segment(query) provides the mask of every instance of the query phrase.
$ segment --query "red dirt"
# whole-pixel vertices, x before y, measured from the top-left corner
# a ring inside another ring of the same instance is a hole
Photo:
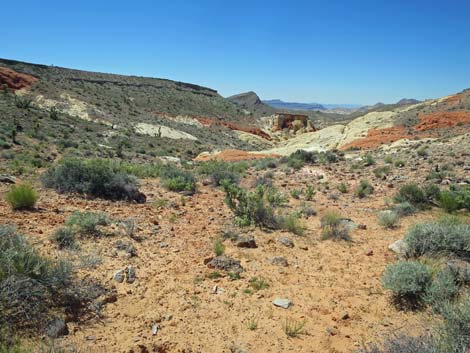
[[[354,141],[341,147],[342,150],[346,150],[350,148],[360,148],[362,149],[375,148],[381,145],[391,143],[401,139],[408,138],[413,138],[413,135],[406,131],[405,127],[401,126],[396,126],[398,127],[394,127],[379,129],[372,129],[368,131],[367,137],[360,139]]]
[[[470,112],[464,111],[456,111],[452,112],[438,112],[429,114],[421,115],[419,124],[414,127],[418,131],[424,131],[434,129],[453,127],[459,124],[463,124],[470,123]]]
[[[14,90],[18,90],[24,88],[28,88],[38,81],[36,77],[26,74],[20,73],[10,69],[0,67],[0,86],[6,85],[10,89]]]
[[[457,94],[450,96],[443,101],[445,103],[458,103],[463,98],[463,94],[462,93],[458,93],[460,94]]]
[[[256,135],[263,138],[267,140],[271,140],[271,136],[263,131],[259,128],[253,127],[246,127],[242,126],[229,122],[216,120],[211,118],[205,117],[195,117],[200,123],[207,126],[213,126],[211,125],[227,127],[232,130],[241,131]]]
[[[211,155],[207,155],[199,156],[194,160],[198,161],[219,160],[231,162],[247,160],[261,159],[265,158],[274,157],[279,157],[278,155],[272,154],[255,154],[244,151],[239,150],[229,149],[230,150],[225,150],[217,154]]]

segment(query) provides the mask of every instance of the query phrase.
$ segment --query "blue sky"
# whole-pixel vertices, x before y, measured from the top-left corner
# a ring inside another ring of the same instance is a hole
[[[5,1],[2,5],[2,35],[0,41],[0,57],[95,71],[167,78],[200,84],[216,89],[224,96],[250,90],[257,92],[263,99],[281,98],[286,101],[371,104],[379,101],[392,102],[404,97],[423,99],[442,96],[470,87],[470,0],[425,0],[275,1],[211,1],[207,0],[193,1],[98,1],[37,1]]]

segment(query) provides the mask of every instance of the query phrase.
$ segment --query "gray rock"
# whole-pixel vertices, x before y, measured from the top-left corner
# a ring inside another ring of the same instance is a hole
[[[280,307],[286,309],[287,309],[292,305],[292,301],[288,299],[277,298],[272,302],[274,306]]]
[[[280,237],[279,239],[278,237],[278,242],[282,244],[287,247],[292,248],[294,247],[294,243],[290,238],[286,237]]]
[[[255,240],[254,237],[250,236],[240,236],[236,239],[235,243],[237,247],[244,248],[257,248],[257,245]]]
[[[3,183],[11,184],[15,184],[17,180],[15,177],[11,176],[4,175],[0,175],[0,182]]]
[[[470,283],[470,263],[462,260],[454,259],[455,260],[450,260],[447,262],[447,266],[462,282],[466,283]]]
[[[51,338],[59,338],[57,337],[68,335],[69,331],[66,323],[63,319],[57,318],[51,321],[48,326],[46,332],[47,336]]]
[[[406,257],[408,250],[406,243],[405,244],[404,240],[400,239],[389,245],[388,249],[394,252],[399,256],[402,257]]]
[[[136,278],[136,271],[134,267],[133,266],[129,266],[126,270],[125,275],[126,273],[126,282],[130,284],[134,283],[134,282]]]
[[[275,256],[277,257],[274,257],[270,260],[271,264],[280,266],[287,267],[288,265],[288,261],[283,257]]]
[[[224,255],[223,255],[216,257],[211,260],[208,262],[208,266],[211,268],[222,270],[229,272],[240,273],[244,271],[243,267],[241,266],[240,261]]]
[[[119,270],[114,273],[113,278],[116,282],[121,283],[124,281],[124,270]]]
[[[230,348],[230,352],[233,353],[250,353],[249,351],[237,346],[234,346]]]

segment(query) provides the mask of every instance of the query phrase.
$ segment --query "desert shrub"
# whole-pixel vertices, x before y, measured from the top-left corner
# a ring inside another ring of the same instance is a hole
[[[283,228],[292,233],[299,236],[303,236],[305,232],[304,228],[300,222],[300,220],[298,216],[294,214],[290,214],[292,215],[285,216],[282,221],[283,227]]]
[[[259,277],[252,277],[249,281],[249,285],[253,290],[257,291],[265,289],[269,287],[269,283],[263,278]]]
[[[424,193],[428,201],[432,201],[437,199],[439,197],[440,191],[440,187],[435,184],[429,183],[431,184],[426,184],[423,188]]]
[[[374,345],[364,350],[361,350],[360,353],[445,353],[438,348],[438,342],[431,336],[422,336],[416,337],[404,335],[397,335],[386,339],[382,346]]]
[[[303,150],[297,150],[297,151],[293,153],[289,156],[289,160],[299,160],[305,163],[309,164],[313,164],[317,162],[318,160],[318,153],[314,152],[310,152]]]
[[[410,256],[417,257],[427,255],[446,254],[464,258],[470,258],[470,225],[461,223],[457,221],[448,219],[435,222],[427,222],[415,225],[409,230],[405,236],[404,240],[408,247]]]
[[[43,257],[34,250],[23,235],[18,234],[12,227],[0,226],[0,310],[1,314],[0,319],[1,323],[17,328],[37,328],[42,327],[44,316],[51,308],[57,306],[60,300],[71,283],[71,268],[68,263],[61,261],[53,261]]]
[[[265,187],[272,188],[273,187],[273,183],[271,179],[264,177],[259,177],[254,180],[252,184],[252,187],[255,188],[259,186],[263,186]]]
[[[72,228],[68,227],[63,227],[58,229],[52,234],[51,240],[55,242],[58,246],[60,249],[67,248],[74,248],[76,244],[76,233]]]
[[[428,207],[428,200],[425,193],[423,189],[421,189],[418,185],[414,184],[407,184],[402,186],[397,194],[395,195],[394,200],[397,203],[409,202],[411,204],[415,207],[421,209]]]
[[[292,189],[290,195],[291,193],[292,198],[297,199],[299,199],[302,192],[300,189]]]
[[[398,215],[400,217],[407,216],[412,214],[415,213],[416,209],[415,208],[412,204],[407,201],[396,204],[396,205],[393,206],[393,211],[395,211]]]
[[[216,239],[213,244],[213,249],[214,253],[216,256],[220,256],[224,254],[225,250],[225,247],[221,239]]]
[[[266,200],[269,204],[270,206],[275,208],[284,206],[288,201],[288,197],[282,193],[277,189],[273,187],[264,187]]]
[[[273,190],[259,185],[254,191],[250,192],[234,184],[224,183],[223,185],[225,193],[225,202],[234,213],[235,214],[237,223],[242,226],[256,225],[272,229],[279,229],[281,225],[281,220],[275,213],[275,208],[278,207],[281,202],[277,190]]]
[[[340,192],[344,194],[344,193],[348,193],[348,185],[346,183],[342,182],[343,183],[338,184],[337,188]]]
[[[312,201],[314,199],[316,192],[313,186],[312,185],[308,185],[305,192],[305,199],[308,201]]]
[[[370,166],[375,165],[376,162],[372,154],[368,153],[369,154],[366,154],[363,160],[364,165],[366,166]]]
[[[338,213],[333,211],[328,211],[321,219],[322,235],[322,239],[345,240],[350,240],[350,233],[351,229],[348,226],[343,220],[342,216]]]
[[[388,174],[389,174],[391,169],[390,166],[382,166],[374,169],[373,172],[375,176],[376,177],[380,179],[385,179]]]
[[[237,164],[221,161],[211,160],[200,165],[199,170],[200,173],[210,177],[213,185],[216,186],[220,186],[224,180],[225,180],[231,183],[238,183],[239,179],[239,174],[245,170],[237,168]]]
[[[378,218],[379,222],[383,227],[391,229],[396,227],[399,220],[399,216],[395,211],[391,210],[385,210],[378,213]]]
[[[38,194],[36,190],[32,186],[28,184],[22,184],[18,185],[13,185],[7,193],[6,192],[5,198],[8,203],[12,209],[16,210],[33,209],[38,199]]]
[[[79,235],[90,235],[95,236],[99,234],[98,226],[105,226],[110,224],[110,220],[106,214],[99,212],[94,212],[86,211],[82,212],[76,211],[66,220],[65,224],[69,227],[76,231]]]
[[[443,269],[436,274],[432,282],[426,292],[425,301],[428,305],[432,306],[435,311],[439,312],[443,304],[449,302],[457,296],[459,289],[459,287],[456,282],[454,275],[451,270],[447,269]]]
[[[373,193],[374,192],[374,188],[373,187],[367,180],[363,179],[364,180],[361,180],[355,191],[356,196],[360,198],[363,198]]]
[[[449,213],[453,213],[459,209],[459,205],[458,203],[456,194],[451,191],[445,190],[440,193],[438,198],[439,206]]]
[[[443,317],[443,324],[439,329],[441,346],[445,348],[445,353],[463,352],[467,352],[470,348],[470,297],[467,295],[456,303],[449,303],[443,306],[441,313]]]
[[[300,170],[304,165],[305,164],[304,161],[301,160],[296,158],[289,158],[287,165],[293,169],[296,170]]]
[[[52,167],[43,174],[42,180],[45,187],[52,188],[61,193],[76,193],[111,200],[123,200],[136,201],[141,203],[145,202],[145,196],[139,192],[137,181],[134,177],[121,172],[117,172],[107,163],[97,160],[64,159],[61,163]]]
[[[393,157],[389,155],[388,155],[384,157],[384,162],[387,164],[393,164]]]
[[[260,159],[255,162],[254,163],[254,168],[257,170],[274,169],[278,167],[278,160],[274,158],[263,158],[265,159]]]
[[[444,190],[439,193],[437,197],[438,203],[439,201],[439,206],[443,208],[446,212],[451,213],[463,209],[470,209],[470,187],[452,185],[448,190]]]
[[[422,146],[417,149],[417,155],[423,157],[428,156],[429,154],[428,149],[427,151],[427,146]]]
[[[387,266],[382,279],[383,284],[386,289],[391,290],[394,296],[399,299],[404,299],[407,301],[416,301],[422,299],[422,298],[431,282],[431,275],[429,269],[424,265],[418,262],[410,261],[402,261]]]
[[[397,160],[394,162],[394,166],[397,167],[401,168],[405,166],[406,164],[407,163],[403,160]]]
[[[193,174],[189,171],[184,170],[177,167],[173,165],[166,165],[162,170],[161,177],[163,184],[168,190],[180,192],[181,191],[196,192],[196,180]]]

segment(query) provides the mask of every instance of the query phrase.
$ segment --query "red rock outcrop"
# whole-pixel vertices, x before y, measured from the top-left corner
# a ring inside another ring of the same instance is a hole
[[[453,127],[460,124],[470,124],[470,112],[466,111],[454,111],[450,112],[438,112],[427,114],[419,115],[420,123],[415,126],[416,131],[423,131],[435,129],[446,128]]]
[[[39,80],[35,77],[28,74],[20,73],[8,68],[0,67],[0,87],[5,86],[12,90],[18,90],[24,88],[29,88]]]

